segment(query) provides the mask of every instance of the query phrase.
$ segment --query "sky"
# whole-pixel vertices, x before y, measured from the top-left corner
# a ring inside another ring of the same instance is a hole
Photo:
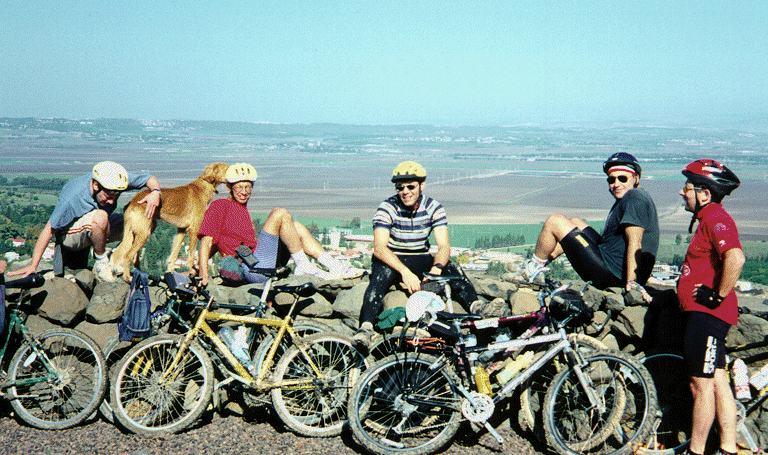
[[[651,122],[699,123],[768,118],[768,19],[764,1],[714,0],[657,1],[653,0],[444,0],[440,1],[292,0],[215,1],[201,2],[127,0],[0,0],[0,117],[118,118],[208,120],[287,123],[418,124],[484,126],[534,123]]]

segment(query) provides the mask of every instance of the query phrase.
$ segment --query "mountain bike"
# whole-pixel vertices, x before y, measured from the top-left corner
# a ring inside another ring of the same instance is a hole
[[[638,453],[652,455],[671,455],[683,453],[688,447],[690,440],[692,420],[693,400],[689,384],[690,379],[687,373],[687,365],[681,354],[670,352],[663,352],[647,356],[643,362],[653,378],[658,391],[661,417],[653,429],[647,441],[638,449]],[[752,388],[752,398],[746,402],[736,401],[737,411],[737,443],[753,454],[763,453],[763,448],[759,446],[746,424],[746,417],[766,408],[765,403],[768,398],[768,382],[758,389]],[[726,371],[730,373],[735,359],[740,358],[749,366],[753,366],[757,362],[768,359],[768,335],[762,341],[735,346],[726,346],[727,360]],[[715,423],[708,441],[717,441]],[[738,353],[748,353],[739,357],[731,356]],[[729,375],[733,388],[733,376]]]
[[[461,326],[462,330],[469,330],[480,338],[480,343],[486,342],[508,340],[514,337],[522,339],[529,338],[537,333],[550,331],[550,321],[546,299],[557,292],[555,282],[549,281],[537,295],[540,307],[536,311],[505,317],[491,318],[481,322],[472,320],[462,322]],[[549,385],[556,374],[567,363],[561,358],[555,357],[547,366],[540,369],[521,385],[518,393],[520,402],[518,420],[519,430],[530,432],[540,440],[544,441],[542,405]],[[413,344],[413,336],[407,336],[401,340],[402,331],[383,338],[372,346],[369,352],[369,363],[372,364],[381,359]],[[455,280],[462,280],[461,276],[436,275],[426,274],[424,288],[436,293],[445,301],[447,310],[453,308],[450,283]],[[599,340],[580,331],[584,327],[566,326],[570,343],[584,354],[608,349],[606,345]],[[487,352],[485,357],[496,353],[492,350]],[[496,327],[494,331],[487,330],[488,327]],[[598,327],[597,332],[601,331],[603,327]],[[426,342],[422,336],[421,343]]]
[[[9,323],[2,335],[1,360],[15,350],[6,372],[1,370],[0,389],[4,398],[8,399],[18,418],[31,426],[42,429],[65,429],[79,424],[92,415],[102,401],[107,389],[107,374],[106,361],[97,343],[86,335],[78,331],[66,328],[49,329],[39,334],[32,334],[24,323],[25,317],[22,308],[30,289],[42,286],[45,280],[40,274],[32,274],[27,277],[7,282],[0,289],[4,301],[6,289],[20,289],[21,291],[8,306]],[[0,273],[0,285],[3,285],[4,275]],[[6,312],[3,304],[0,311]]]
[[[309,297],[316,291],[312,282],[296,286],[273,286],[273,291],[291,293],[296,297],[282,320],[215,312],[219,305],[203,290],[198,291],[206,298],[194,323],[183,335],[157,335],[141,342],[128,352],[117,367],[111,392],[111,404],[118,421],[132,432],[149,435],[179,432],[195,423],[211,402],[216,374],[221,378],[218,388],[235,383],[253,393],[270,393],[273,407],[285,425],[297,434],[308,436],[334,436],[339,434],[346,419],[346,401],[349,390],[366,366],[365,358],[353,348],[353,342],[345,336],[330,331],[301,338],[292,327],[292,315],[300,299]],[[232,322],[250,328],[248,352],[256,351],[252,368],[247,370],[209,324],[219,325],[223,322]],[[255,328],[270,327],[276,330],[275,337],[259,344],[257,349],[254,342]],[[287,338],[291,344],[275,365],[276,354]]]
[[[175,272],[169,272],[161,276],[149,274],[148,279],[150,286],[156,287],[155,294],[162,306],[151,314],[151,336],[163,333],[185,333],[192,329],[195,321],[194,309],[203,304],[198,278]],[[244,305],[232,303],[216,303],[219,309],[240,314],[246,314],[259,317],[278,318],[280,308],[272,304],[276,293],[272,288],[273,281],[289,276],[290,269],[283,267],[274,269],[255,269],[269,279],[265,282],[258,304]],[[104,351],[110,378],[114,376],[116,367],[124,356],[136,343],[129,341],[121,341],[116,333],[105,344]],[[260,364],[267,349],[275,336],[276,328],[262,325],[261,330],[253,333],[253,344],[266,347],[258,352],[258,357],[251,360]],[[298,322],[292,321],[292,327],[297,336],[301,336],[330,331],[327,325],[311,320],[305,320]],[[253,406],[267,404],[268,400],[264,400],[259,394],[248,393],[248,390],[239,390],[241,395],[248,405]],[[101,404],[99,411],[104,420],[114,424],[114,414],[108,396]],[[290,346],[290,342],[285,336],[274,356],[278,359]]]
[[[355,438],[366,450],[379,455],[402,453],[425,455],[443,450],[453,439],[464,420],[483,427],[502,445],[503,439],[489,422],[501,402],[511,396],[512,392],[560,356],[566,363],[554,377],[543,401],[543,421],[547,442],[560,454],[594,453],[623,455],[631,453],[633,444],[646,438],[657,415],[656,391],[648,371],[633,357],[617,351],[599,351],[586,355],[569,337],[565,328],[571,324],[582,325],[591,322],[592,312],[586,305],[573,299],[574,293],[552,287],[547,292],[546,306],[549,317],[549,333],[503,341],[494,338],[488,343],[480,342],[481,336],[498,331],[503,318],[483,320],[473,315],[446,313],[440,297],[416,293],[409,298],[405,314],[416,330],[429,330],[435,337],[400,335],[406,345],[372,365],[351,390],[348,407],[350,426]],[[505,382],[499,380],[500,369],[495,371],[495,381],[491,382],[489,371],[493,371],[497,362],[505,362],[512,358],[530,357],[531,364],[520,373]],[[469,330],[471,322],[476,332]]]

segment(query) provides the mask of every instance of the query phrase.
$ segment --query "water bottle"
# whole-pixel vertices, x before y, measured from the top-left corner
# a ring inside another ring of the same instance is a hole
[[[486,371],[482,366],[477,366],[474,377],[477,387],[478,392],[486,395],[491,396],[492,392],[490,380],[489,375]]]
[[[237,359],[246,369],[251,370],[252,364],[247,352],[245,339],[247,334],[244,326],[239,327],[237,335],[231,327],[225,326],[219,330],[218,334]]]
[[[751,377],[749,382],[755,389],[759,391],[768,385],[768,363],[765,366]]]
[[[529,351],[519,356],[514,360],[505,366],[504,369],[499,372],[496,377],[497,381],[501,384],[505,384],[514,377],[521,371],[531,364],[533,359],[534,351]]]
[[[733,372],[734,384],[736,399],[742,401],[747,401],[751,399],[751,393],[749,385],[749,380],[747,367],[742,359],[735,359],[733,366]]]

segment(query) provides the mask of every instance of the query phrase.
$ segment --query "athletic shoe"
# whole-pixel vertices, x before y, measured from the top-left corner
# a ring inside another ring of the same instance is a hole
[[[322,270],[310,263],[305,266],[301,267],[295,267],[294,275],[298,276],[305,275],[313,276],[325,280],[331,280],[335,278],[334,275],[331,274]]]
[[[112,272],[110,262],[107,260],[95,262],[93,269],[93,273],[95,274],[96,278],[102,281],[106,282],[110,282],[114,281],[114,277]]]
[[[356,268],[347,262],[342,262],[341,266],[339,271],[335,273],[336,277],[344,279],[352,279],[357,278],[362,276],[366,273],[365,270],[360,269]]]
[[[522,271],[522,275],[525,280],[530,283],[538,282],[539,281],[543,281],[544,277],[544,272],[551,270],[544,265],[537,263],[532,260],[528,260],[525,265]]]
[[[374,334],[373,330],[363,327],[362,327],[356,331],[352,337],[353,341],[358,345],[368,348],[371,344],[371,340]]]

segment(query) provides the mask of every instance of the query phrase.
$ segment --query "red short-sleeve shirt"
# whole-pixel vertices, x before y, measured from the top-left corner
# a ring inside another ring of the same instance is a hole
[[[213,238],[213,244],[218,246],[219,253],[223,256],[235,256],[235,249],[243,243],[254,250],[257,244],[254,225],[249,212],[247,208],[239,203],[230,199],[217,199],[210,204],[206,211],[197,237],[209,236]]]
[[[680,307],[682,311],[696,311],[710,314],[731,325],[736,325],[738,321],[738,304],[735,291],[731,290],[722,303],[717,309],[712,310],[695,302],[692,293],[697,284],[702,284],[714,289],[722,277],[724,252],[734,248],[741,248],[738,232],[734,221],[720,204],[709,203],[698,213],[699,224],[689,246],[678,283],[677,290]]]

